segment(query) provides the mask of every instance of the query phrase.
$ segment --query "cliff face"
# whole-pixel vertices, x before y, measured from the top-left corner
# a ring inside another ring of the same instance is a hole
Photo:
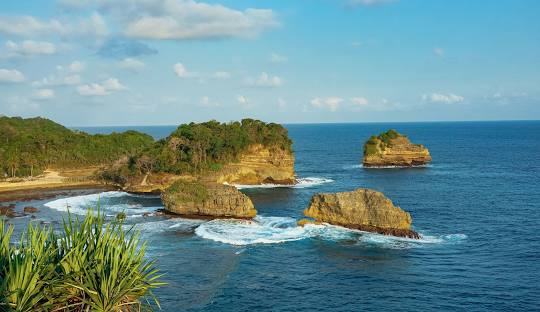
[[[429,150],[422,145],[411,143],[408,138],[392,130],[389,131],[377,137],[373,137],[368,141],[364,147],[364,152],[363,165],[366,167],[392,166],[405,167],[424,165],[432,161]],[[389,136],[380,137],[389,133],[394,134]]]
[[[214,183],[188,182],[179,180],[162,192],[161,198],[167,210],[173,213],[186,216],[200,216],[219,217],[242,218],[252,218],[256,216],[256,211],[250,199],[245,195],[238,191],[235,187],[231,186]]]
[[[259,144],[256,144],[249,147],[241,156],[239,162],[227,164],[216,174],[213,177],[217,183],[242,184],[254,185],[266,183],[285,184],[294,184],[295,180],[294,171],[294,156],[292,152],[277,148],[270,149]]]
[[[309,207],[304,212],[305,216],[313,218],[317,222],[326,222],[332,224],[360,230],[390,235],[414,238],[419,238],[419,234],[411,229],[412,220],[410,214],[393,205],[392,201],[379,192],[372,190],[360,188],[354,191],[348,192],[317,194],[312,197]]]

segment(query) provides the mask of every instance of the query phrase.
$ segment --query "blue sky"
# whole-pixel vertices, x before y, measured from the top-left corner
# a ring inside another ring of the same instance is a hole
[[[44,116],[68,125],[139,125],[172,124],[213,119],[227,121],[248,117],[277,122],[351,122],[540,119],[540,1],[342,0],[237,1],[139,0],[61,0],[57,1],[0,1],[0,114],[11,116]]]

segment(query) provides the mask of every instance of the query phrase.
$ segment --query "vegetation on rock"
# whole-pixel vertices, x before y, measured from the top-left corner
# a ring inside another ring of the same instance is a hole
[[[83,132],[71,130],[48,119],[40,118],[0,117],[0,178],[8,176],[13,177],[33,176],[39,174],[47,168],[71,168],[83,166],[92,166],[107,165],[117,160],[122,156],[136,153],[151,145],[154,141],[151,136],[134,131],[128,131],[121,133],[114,133],[107,135],[91,135]]]
[[[208,191],[205,185],[197,181],[190,181],[178,180],[171,185],[167,190],[167,192],[175,194],[175,199],[180,202],[189,202],[200,203],[208,198]]]
[[[139,244],[139,235],[131,230],[124,231],[121,221],[117,220],[105,225],[103,215],[90,211],[83,220],[69,216],[64,222],[63,231],[57,234],[49,227],[34,226],[31,222],[17,244],[11,244],[13,226],[6,227],[5,220],[0,219],[0,311],[133,311],[150,310],[154,304],[159,307],[159,303],[151,291],[164,284],[158,281],[159,275],[153,261],[145,259],[145,246]]]
[[[395,130],[391,129],[376,136],[371,136],[369,140],[365,143],[364,148],[364,155],[368,156],[377,154],[379,150],[383,150],[387,147],[391,147],[392,145],[391,139],[392,140],[402,135]]]
[[[259,144],[271,149],[277,149],[291,151],[292,142],[288,137],[288,132],[283,126],[273,123],[265,123],[258,120],[244,119],[240,122],[221,123],[216,121],[210,121],[202,123],[196,123],[182,124],[166,138],[156,142],[142,151],[126,159],[120,164],[116,164],[103,172],[101,176],[104,180],[112,181],[118,184],[122,184],[131,177],[145,175],[151,173],[168,173],[177,175],[186,174],[196,175],[211,171],[216,171],[226,164],[239,161],[240,155],[254,144]]]

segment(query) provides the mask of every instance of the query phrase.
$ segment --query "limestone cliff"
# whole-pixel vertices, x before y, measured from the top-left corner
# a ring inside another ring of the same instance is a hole
[[[392,201],[379,192],[372,190],[360,188],[354,191],[346,192],[317,194],[312,197],[309,207],[304,212],[305,216],[313,218],[317,222],[323,222],[355,229],[389,235],[415,238],[419,238],[419,234],[411,229],[412,220],[410,214],[393,205]]]
[[[398,133],[394,130],[390,130],[377,136],[373,136],[364,144],[364,152],[363,163],[364,167],[376,167],[387,166],[408,167],[424,165],[428,163],[432,160],[428,149],[422,145],[411,143],[407,137]]]
[[[219,217],[242,218],[252,218],[256,216],[256,211],[250,199],[245,195],[238,191],[235,187],[216,183],[205,183],[197,181],[192,181],[178,180],[165,190],[162,193],[161,197],[167,211],[177,214],[187,216],[200,216]]]
[[[238,162],[230,163],[226,165],[218,172],[210,177],[218,183],[243,184],[254,185],[266,183],[285,184],[295,184],[294,161],[294,156],[292,152],[275,147],[271,149],[259,144],[254,144],[249,147],[240,157]]]

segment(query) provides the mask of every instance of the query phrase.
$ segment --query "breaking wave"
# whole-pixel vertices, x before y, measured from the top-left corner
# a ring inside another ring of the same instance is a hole
[[[373,246],[384,248],[398,249],[428,246],[436,244],[456,243],[467,238],[466,234],[456,234],[437,236],[422,235],[422,239],[414,239],[397,237],[348,229],[342,227],[325,224],[319,225],[309,224],[302,227],[297,225],[295,219],[288,217],[268,217],[258,216],[251,221],[247,220],[219,219],[203,223],[195,229],[195,233],[202,238],[232,245],[270,244],[290,242],[311,238],[317,238],[332,241],[356,240],[358,245]]]
[[[309,177],[305,178],[301,178],[297,179],[295,185],[272,184],[249,185],[237,184],[233,184],[236,188],[241,189],[265,188],[306,188],[320,185],[322,184],[334,182],[334,180],[328,178],[318,177]]]
[[[153,213],[162,206],[144,206],[136,201],[130,200],[131,197],[142,198],[155,198],[155,196],[136,195],[117,191],[109,191],[100,193],[76,196],[57,199],[46,203],[44,205],[54,210],[62,212],[69,212],[80,215],[85,215],[89,209],[97,209],[97,206],[107,216],[114,216],[118,213],[123,212],[129,217],[141,217],[145,214]]]

